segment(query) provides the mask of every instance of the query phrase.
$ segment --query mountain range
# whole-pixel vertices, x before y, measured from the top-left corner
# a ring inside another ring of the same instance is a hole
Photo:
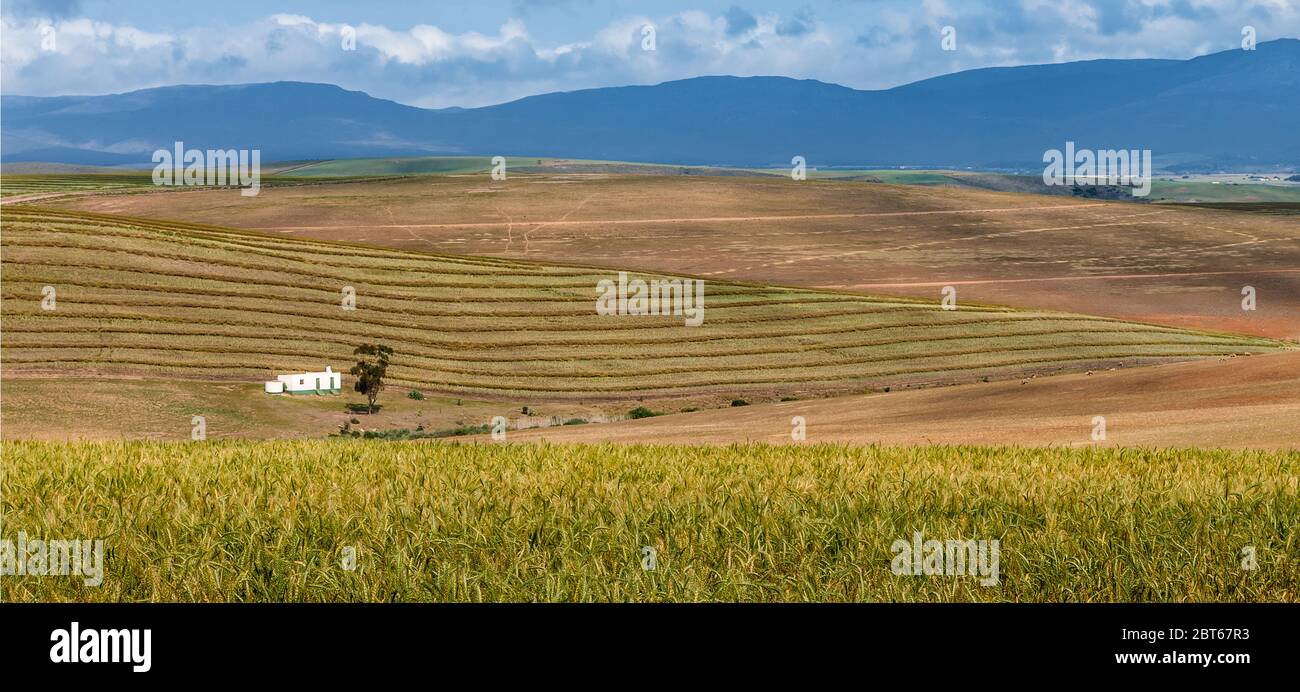
[[[1023,169],[1041,167],[1044,152],[1074,141],[1079,149],[1151,149],[1160,169],[1190,171],[1237,167],[1300,167],[1300,39],[1283,39],[1258,44],[1256,51],[1230,50],[1186,60],[1103,60],[969,70],[883,90],[859,90],[818,81],[773,77],[707,76],[652,85],[600,88],[545,94],[480,108],[422,109],[325,84],[286,82],[237,85],[178,85],[100,96],[0,97],[0,160],[103,165],[148,164],[155,149],[171,149],[177,140],[199,149],[261,149],[262,162],[330,158],[448,155],[507,155],[726,166],[787,166],[794,156],[804,156],[809,166],[926,166]]]

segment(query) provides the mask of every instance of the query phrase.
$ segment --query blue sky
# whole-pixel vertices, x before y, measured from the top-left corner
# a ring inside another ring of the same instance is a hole
[[[178,83],[235,83],[284,80],[326,82],[411,104],[431,107],[484,105],[549,91],[628,84],[644,84],[708,74],[773,75],[819,79],[859,88],[884,88],[962,69],[1099,58],[1184,58],[1240,46],[1243,26],[1254,27],[1258,40],[1300,36],[1300,0],[735,0],[726,2],[599,0],[477,0],[473,2],[404,2],[341,0],[223,0],[219,2],[173,2],[113,0],[6,0],[0,18],[0,89],[6,94],[38,95],[111,93]],[[655,27],[655,51],[643,50],[644,26]],[[953,28],[956,50],[942,50],[943,28]],[[349,30],[355,37],[354,50],[345,49]]]

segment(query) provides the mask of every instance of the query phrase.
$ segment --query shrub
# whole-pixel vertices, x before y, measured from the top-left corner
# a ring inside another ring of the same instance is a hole
[[[399,429],[359,431],[347,429],[346,427],[340,429],[340,436],[358,438],[370,440],[407,440],[437,438],[483,434],[491,432],[491,425],[484,424],[473,426],[462,426],[450,429],[431,431],[426,431],[421,424],[414,431],[404,428]]]
[[[440,437],[459,436],[483,434],[491,432],[492,426],[487,424],[472,426],[463,426],[448,430],[436,431],[427,435],[427,436],[436,438]]]
[[[745,406],[749,405],[747,401],[743,399],[734,399],[731,403],[732,408],[733,407]]]
[[[413,389],[407,394],[408,398],[415,400],[422,400],[426,397],[418,390]]]
[[[644,406],[640,406],[628,412],[627,417],[633,419],[638,419],[652,417],[662,415],[662,413],[653,411]]]

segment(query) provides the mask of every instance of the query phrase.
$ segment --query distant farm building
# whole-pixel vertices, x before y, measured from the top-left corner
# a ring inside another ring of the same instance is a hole
[[[337,394],[341,392],[341,374],[333,371],[328,365],[323,372],[312,372],[278,375],[276,379],[265,383],[265,392],[275,394]]]

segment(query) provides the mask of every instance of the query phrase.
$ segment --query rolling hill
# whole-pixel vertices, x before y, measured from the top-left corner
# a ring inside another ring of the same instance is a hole
[[[648,86],[628,86],[546,94],[483,108],[430,110],[411,107],[330,85],[297,83],[164,87],[108,96],[4,97],[3,160],[102,164],[147,163],[152,151],[180,141],[201,148],[258,148],[270,160],[432,155],[507,155],[729,166],[788,165],[793,155],[803,155],[810,165],[900,165],[1041,168],[1042,153],[1072,140],[1084,148],[1151,148],[1158,163],[1171,170],[1300,165],[1300,141],[1293,122],[1300,109],[1300,40],[1284,39],[1259,44],[1256,51],[1231,50],[1187,60],[1110,60],[973,70],[879,91],[864,91],[816,81],[771,77],[701,77]]]
[[[611,270],[394,250],[275,237],[208,226],[20,206],[6,208],[3,255],[5,326],[1,344],[6,375],[83,373],[254,382],[278,372],[346,366],[357,343],[381,341],[395,348],[393,383],[465,397],[627,400],[713,394],[720,397],[849,391],[908,383],[972,381],[1035,372],[1080,370],[1123,361],[1140,364],[1279,350],[1286,346],[1273,340],[1200,332],[1069,314],[964,304],[956,311],[942,311],[934,300],[877,297],[709,280],[703,326],[688,327],[681,316],[602,317],[595,314],[596,282],[616,276]],[[355,288],[356,310],[341,309],[341,290]],[[55,310],[41,306],[46,285],[58,291]]]
[[[204,224],[218,218],[224,226],[295,238],[351,242],[402,250],[605,267],[800,287],[895,294],[936,301],[943,285],[957,286],[961,300],[1093,315],[1178,327],[1235,332],[1300,342],[1300,239],[1293,216],[1005,193],[966,188],[893,185],[817,179],[796,182],[785,176],[513,174],[498,182],[481,175],[411,176],[375,182],[269,187],[253,198],[218,190],[96,195],[39,201],[41,205],[80,211]],[[1241,310],[1242,287],[1250,285],[1261,297],[1256,311]],[[357,171],[333,166],[331,174]],[[276,176],[276,180],[316,180]]]

